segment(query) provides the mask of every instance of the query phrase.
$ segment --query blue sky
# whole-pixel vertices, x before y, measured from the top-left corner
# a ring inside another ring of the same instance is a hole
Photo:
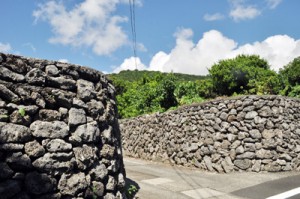
[[[129,0],[10,0],[1,2],[0,33],[0,52],[18,54],[29,57],[65,61],[90,67],[108,73],[129,69],[157,70],[165,72],[177,72],[204,75],[208,73],[208,69],[215,63],[222,59],[232,58],[239,54],[258,54],[269,62],[272,69],[276,71],[300,55],[300,28],[298,27],[300,16],[300,0],[181,0],[135,0],[135,18],[137,45],[137,57],[133,57],[131,28],[130,23]]]

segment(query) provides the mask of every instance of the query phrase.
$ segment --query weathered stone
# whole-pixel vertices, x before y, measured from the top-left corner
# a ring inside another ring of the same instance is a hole
[[[36,158],[41,156],[45,154],[45,149],[35,140],[30,142],[29,142],[25,144],[25,153],[30,157]]]
[[[281,166],[276,163],[270,163],[266,165],[263,167],[263,170],[271,172],[277,172],[281,170]]]
[[[72,104],[72,98],[76,95],[73,93],[68,91],[57,89],[51,89],[51,94],[50,96],[55,99],[54,104],[55,102],[55,106],[59,106],[67,108],[71,108]]]
[[[251,111],[249,112],[245,115],[245,119],[253,119],[259,114],[255,111]]]
[[[19,101],[19,99],[18,95],[17,95],[10,90],[4,85],[0,84],[0,98],[3,99],[13,102],[15,102]]]
[[[58,68],[54,65],[47,65],[45,69],[46,74],[50,76],[56,76],[60,73],[59,72]]]
[[[268,117],[272,116],[272,110],[269,108],[271,107],[265,106],[261,108],[258,112],[259,115],[263,117]]]
[[[73,98],[73,105],[75,108],[82,109],[88,109],[88,106],[81,100],[77,98]]]
[[[5,152],[12,151],[22,151],[24,148],[24,144],[23,144],[8,143],[4,144],[0,144],[0,152],[1,150],[3,151],[7,151]]]
[[[211,158],[209,156],[205,156],[203,159],[204,162],[206,166],[209,171],[214,171],[213,167],[212,166]]]
[[[31,172],[26,175],[25,182],[25,186],[28,192],[37,195],[44,194],[52,191],[54,187],[55,185],[56,187],[56,180],[53,178],[51,178],[45,174],[42,174],[35,171],[36,172]]]
[[[14,172],[13,171],[7,164],[8,163],[2,162],[0,162],[0,172],[1,170],[0,175],[0,180],[3,181],[3,179],[7,179],[13,176]]]
[[[41,171],[44,171],[55,174],[61,174],[67,171],[72,169],[73,165],[71,158],[73,157],[73,153],[69,152],[71,153],[47,153],[43,156],[34,161],[32,164],[34,167]]]
[[[239,132],[238,135],[238,139],[241,140],[245,139],[247,136],[248,135],[250,135],[248,133],[244,132]]]
[[[234,165],[243,170],[245,170],[251,167],[252,165],[252,164],[251,160],[247,159],[243,159],[241,160],[236,160],[234,161]]]
[[[240,146],[241,142],[242,141],[237,140],[233,142],[230,147],[231,149],[235,149]]]
[[[126,184],[124,175],[121,173],[119,173],[118,175],[118,179],[117,183],[118,182],[117,186],[119,186],[117,187],[121,189],[125,188],[125,184]]]
[[[101,181],[107,177],[108,173],[108,171],[105,165],[103,164],[97,163],[95,167],[90,171],[90,174],[93,180],[97,181]]]
[[[102,157],[108,158],[110,159],[111,157],[112,159],[115,153],[115,151],[113,147],[107,144],[104,144],[102,148],[100,153]]]
[[[25,78],[23,75],[16,73],[4,67],[5,66],[0,65],[0,76],[4,79],[8,81],[17,82],[24,82]]]
[[[266,139],[270,139],[274,137],[275,136],[275,132],[273,130],[269,130],[265,129],[262,133],[262,137]]]
[[[66,137],[69,133],[69,128],[67,124],[63,122],[59,121],[48,122],[44,121],[34,121],[30,126],[33,136],[37,137],[48,138],[62,138]]]
[[[211,113],[216,113],[220,111],[216,108],[214,107],[211,107],[210,110]]]
[[[0,138],[0,143],[13,142],[24,142],[28,141],[31,137],[31,135],[30,130],[26,127],[21,125],[13,124],[12,124],[9,123],[2,126],[0,126],[0,133],[1,131]]]
[[[7,158],[6,157],[6,161],[10,167],[11,169],[19,171],[28,170],[32,168],[31,160],[30,159],[26,154],[22,154],[21,152],[17,152],[15,153],[9,154]]]
[[[114,177],[109,175],[108,177],[108,181],[106,185],[106,190],[110,191],[114,191],[116,188],[117,183]]]
[[[13,180],[6,180],[8,181],[1,182],[0,185],[0,195],[2,199],[8,199],[13,198],[20,192],[22,188],[21,187],[21,183],[19,181]]]
[[[104,195],[105,187],[102,182],[92,181],[92,183],[91,187],[89,187],[85,193],[85,198],[99,198],[103,196]]]
[[[81,143],[90,143],[99,142],[100,136],[100,131],[98,127],[97,122],[93,122],[78,126],[76,130],[72,135],[70,138],[71,143],[72,142]],[[111,139],[111,136],[107,135],[110,132],[106,132],[105,135],[106,137]]]
[[[77,80],[77,97],[86,102],[94,98],[95,98],[96,94],[94,90],[95,90],[94,85],[93,83],[82,79],[78,79],[80,80]]]
[[[70,127],[77,126],[81,124],[85,124],[87,120],[86,119],[86,114],[84,110],[82,109],[71,108],[69,111],[69,125]]]
[[[46,81],[46,76],[44,72],[37,68],[34,68],[28,72],[25,77],[27,82],[30,84],[40,85],[44,85]]]
[[[102,198],[105,199],[116,199],[116,197],[111,193],[106,193],[106,195]]]
[[[60,193],[53,193],[49,194],[44,194],[39,196],[41,197],[35,197],[38,199],[61,199],[61,197],[62,197]]]
[[[292,159],[292,157],[290,155],[286,154],[282,154],[278,157],[281,159],[283,159],[287,161],[291,161]]]
[[[14,110],[14,112],[10,114],[9,119],[11,123],[25,125],[25,126],[29,126],[31,122],[31,117],[29,115],[25,115],[23,116],[19,113],[20,112],[16,110],[15,112]]]
[[[224,161],[221,162],[221,164],[225,172],[228,173],[232,172],[234,169],[234,165],[229,157],[226,157]]]
[[[246,115],[246,113],[244,112],[240,112],[239,114],[238,112],[237,118],[236,116],[237,121],[243,121]]]
[[[39,111],[39,119],[45,121],[53,121],[57,120],[59,121],[61,117],[61,115],[58,111],[54,110],[47,109],[43,109]]]
[[[244,151],[244,147],[240,145],[241,146],[237,147],[235,151],[236,151],[236,154],[243,154],[245,150]]]
[[[212,166],[218,173],[223,173],[224,171],[221,165],[219,164],[217,164],[213,163]]]
[[[259,149],[261,150],[256,151],[256,157],[260,159],[268,159],[273,157],[273,155],[271,151],[263,149]]]
[[[25,179],[25,174],[20,172],[15,172],[15,173],[12,178],[13,180],[17,180],[22,181]]]
[[[102,115],[104,112],[104,108],[105,108],[102,102],[98,101],[92,99],[91,101],[87,103],[89,113],[90,113],[92,117],[97,117],[98,115]]]
[[[193,143],[187,148],[189,149],[187,149],[189,153],[192,153],[197,151],[199,146],[198,145],[197,143]]]
[[[259,172],[261,169],[261,160],[255,160],[255,161],[252,167],[252,171],[257,172]]]
[[[259,130],[255,129],[251,130],[250,129],[249,133],[252,138],[256,139],[260,139],[261,137],[261,132],[260,134]]]
[[[228,114],[224,112],[222,112],[220,116],[219,115],[220,119],[222,119],[223,121],[227,121],[228,117]]]
[[[228,149],[231,144],[228,140],[223,140],[222,145],[221,143],[221,148],[224,149]]]
[[[243,112],[249,112],[254,111],[255,107],[256,106],[246,106],[243,110]]]
[[[276,148],[278,144],[275,140],[276,139],[272,138],[270,139],[262,139],[263,148],[268,149],[275,149]]]
[[[85,175],[84,173],[80,172],[81,173],[73,174],[67,174],[63,173],[59,181],[58,185],[58,189],[59,189],[61,194],[64,195],[68,195],[74,197],[80,192],[83,192],[88,186],[88,184],[86,180]]]
[[[76,88],[76,81],[72,80],[73,79],[68,79],[64,77],[47,77],[47,81],[48,85],[49,86],[57,88],[60,88],[66,90],[75,90]]]
[[[54,139],[50,141],[46,144],[46,147],[47,151],[52,152],[68,152],[72,150],[72,145],[69,143],[68,143],[61,139]]]
[[[93,148],[84,144],[83,147],[77,147],[73,148],[74,153],[78,169],[84,170],[91,166],[97,158],[96,153],[96,152],[95,148]]]
[[[261,118],[260,116],[256,116],[254,119],[255,124],[265,124],[266,122],[266,118]]]
[[[255,152],[256,151],[256,147],[254,143],[245,143],[244,146],[245,151]]]
[[[251,159],[255,158],[255,153],[253,152],[246,152],[242,154],[236,156],[237,159]]]

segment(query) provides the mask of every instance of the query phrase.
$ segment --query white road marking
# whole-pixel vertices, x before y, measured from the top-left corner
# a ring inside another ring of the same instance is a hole
[[[174,181],[166,178],[155,178],[153,179],[142,180],[141,182],[148,183],[146,184],[158,185],[172,182]]]
[[[214,197],[220,196],[225,194],[225,193],[217,191],[212,189],[206,188],[199,188],[201,189],[197,189],[186,191],[180,192],[192,198],[197,199],[202,199]]]
[[[286,199],[295,195],[300,194],[300,187],[298,188],[296,188],[282,193],[277,195],[266,198],[267,199]]]

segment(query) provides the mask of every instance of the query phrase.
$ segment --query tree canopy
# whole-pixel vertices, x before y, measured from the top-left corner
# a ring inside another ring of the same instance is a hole
[[[162,112],[170,109],[174,109],[179,106],[199,102],[219,96],[223,96],[255,94],[279,94],[294,97],[300,97],[300,56],[285,66],[277,73],[270,69],[268,62],[256,55],[240,55],[234,58],[222,60],[215,64],[210,68],[208,76],[197,76],[181,74],[165,73],[150,71],[123,71],[118,74],[109,75],[109,78],[112,80],[117,92],[117,103],[120,118],[134,117],[143,114],[157,112]]]
[[[267,61],[263,59],[256,55],[240,55],[236,57],[237,58],[222,60],[217,63],[213,65],[209,71],[212,79],[214,89],[218,95],[225,95],[229,96],[235,93],[240,94],[245,94],[249,93],[253,94],[258,92],[266,81],[273,76],[277,76],[275,72],[270,70]]]

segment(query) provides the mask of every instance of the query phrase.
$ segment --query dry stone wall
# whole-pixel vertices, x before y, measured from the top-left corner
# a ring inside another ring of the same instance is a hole
[[[48,199],[93,198],[103,198],[107,199],[122,198],[125,181],[125,173],[123,164],[120,137],[120,133],[116,116],[115,91],[113,87],[101,72],[81,66],[51,61],[34,59],[0,53],[0,199],[27,199],[31,198]]]
[[[122,136],[124,155],[150,160],[170,162],[172,164],[187,166],[215,172],[250,171],[254,172],[267,171],[272,172],[283,171],[300,170],[300,100],[278,96],[243,96],[245,97],[232,98],[212,101],[197,105],[184,107],[179,110],[169,112],[161,114],[148,115],[120,121],[120,127]]]

